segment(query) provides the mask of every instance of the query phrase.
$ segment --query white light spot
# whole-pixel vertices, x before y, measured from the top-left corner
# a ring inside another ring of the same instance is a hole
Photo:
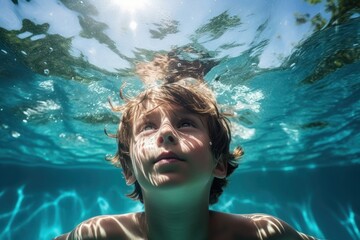
[[[16,132],[17,131],[12,131],[11,133],[12,137],[16,138],[20,137],[20,133]]]
[[[277,233],[276,232],[274,228],[269,224],[267,225],[267,229],[270,235]]]
[[[53,80],[46,80],[48,81],[41,82],[39,85],[40,87],[46,90],[53,91],[54,91],[54,85]]]
[[[38,34],[40,35],[35,35],[30,38],[30,40],[34,41],[45,38],[47,36],[44,34]]]
[[[18,34],[17,37],[21,39],[24,39],[28,37],[33,35],[33,33],[26,31],[25,32]]]
[[[137,25],[138,25],[136,21],[132,20],[129,25],[129,28],[133,31],[135,31],[137,29]]]
[[[88,51],[90,54],[95,55],[96,53],[96,49],[94,48],[90,48]]]

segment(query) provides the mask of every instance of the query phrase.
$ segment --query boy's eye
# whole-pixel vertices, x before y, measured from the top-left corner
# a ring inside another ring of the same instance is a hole
[[[156,128],[152,125],[154,124],[147,124],[145,125],[144,125],[142,130],[145,131],[147,131],[155,129]]]
[[[180,120],[179,127],[181,128],[196,127],[196,125],[190,120],[182,120],[181,122]]]
[[[154,124],[150,123],[145,123],[145,125],[144,123],[142,127],[141,125],[141,132],[148,131],[156,129],[155,128]]]

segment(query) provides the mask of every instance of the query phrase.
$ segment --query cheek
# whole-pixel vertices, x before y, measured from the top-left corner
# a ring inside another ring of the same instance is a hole
[[[153,136],[150,137],[146,138],[138,138],[135,143],[134,141],[132,144],[132,146],[130,150],[130,156],[132,160],[138,163],[140,162],[144,162],[144,161],[152,156],[152,152],[154,151],[155,147],[155,137]]]
[[[190,137],[189,139],[188,137],[188,142],[186,150],[190,154],[192,154],[195,159],[199,159],[196,162],[197,165],[206,166],[210,165],[212,166],[213,165],[208,163],[215,163],[215,159],[213,154],[211,150],[211,145],[210,147],[209,139],[205,137],[197,137],[199,138],[194,137]]]

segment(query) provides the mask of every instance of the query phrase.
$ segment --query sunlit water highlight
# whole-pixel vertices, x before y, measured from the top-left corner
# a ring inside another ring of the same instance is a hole
[[[48,239],[70,230],[81,221],[96,215],[122,213],[141,210],[142,206],[125,198],[124,194],[130,192],[119,170],[112,167],[104,159],[107,154],[113,154],[116,149],[114,140],[104,135],[104,128],[111,132],[115,131],[118,117],[109,110],[107,100],[110,96],[116,103],[119,86],[127,81],[126,93],[132,95],[141,90],[141,82],[132,72],[133,62],[150,60],[155,51],[170,51],[172,47],[181,47],[190,43],[211,53],[219,63],[205,77],[216,93],[220,104],[237,115],[233,123],[233,146],[242,145],[247,152],[220,201],[212,208],[227,212],[242,213],[264,212],[280,217],[299,230],[324,239],[360,239],[360,193],[357,185],[360,181],[360,129],[359,124],[360,102],[360,59],[359,13],[354,10],[347,22],[312,33],[310,22],[295,25],[294,13],[309,13],[309,18],[319,13],[329,22],[332,17],[324,9],[324,2],[313,6],[303,1],[277,1],[273,3],[258,1],[221,1],[160,1],[156,6],[149,1],[140,1],[135,4],[100,3],[95,1],[76,1],[71,4],[66,1],[11,1],[1,0],[0,30],[0,150],[1,166],[0,197],[0,239]],[[30,20],[35,26],[25,28],[24,18]]]

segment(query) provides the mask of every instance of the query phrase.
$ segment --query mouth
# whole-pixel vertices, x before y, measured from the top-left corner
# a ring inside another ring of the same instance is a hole
[[[170,151],[171,152],[164,152],[162,153],[156,158],[155,163],[160,162],[171,162],[180,161],[184,161],[184,160],[180,158],[174,153]]]

